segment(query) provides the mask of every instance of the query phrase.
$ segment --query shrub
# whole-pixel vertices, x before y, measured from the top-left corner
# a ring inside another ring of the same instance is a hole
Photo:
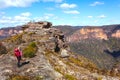
[[[0,56],[2,54],[6,54],[7,52],[6,47],[1,44],[3,43],[0,43]]]
[[[30,80],[28,77],[22,76],[15,76],[10,80]]]
[[[34,57],[37,50],[37,47],[35,42],[31,42],[23,51],[24,54],[22,55],[25,57],[29,57],[30,58]]]
[[[28,57],[31,58],[35,56],[35,51],[32,49],[34,48],[28,47],[24,49],[24,57]]]
[[[32,35],[35,34],[35,32],[31,32],[27,34],[30,36]]]
[[[81,61],[72,57],[69,57],[69,60],[75,64],[79,66],[83,65],[82,64]]]
[[[62,70],[58,67],[55,67],[55,70],[60,73],[63,74],[61,71]]]
[[[31,42],[29,46],[34,48],[38,47],[37,46],[35,42]]]
[[[43,80],[44,77],[42,76],[36,76],[35,80]]]
[[[16,35],[11,38],[11,42],[15,43],[16,44],[21,44],[23,42],[22,37],[23,34],[18,34]]]
[[[98,77],[97,80],[102,80],[102,77]]]
[[[67,80],[78,80],[72,75],[66,74],[65,77]]]

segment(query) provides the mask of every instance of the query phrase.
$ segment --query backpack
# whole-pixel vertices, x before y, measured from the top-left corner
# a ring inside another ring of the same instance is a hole
[[[15,56],[17,57],[22,56],[19,54],[21,54],[19,49],[15,49],[14,52]]]

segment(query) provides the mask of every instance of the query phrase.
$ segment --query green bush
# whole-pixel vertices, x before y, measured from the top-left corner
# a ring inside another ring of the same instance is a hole
[[[27,77],[23,76],[16,76],[11,79],[12,80],[31,80]]]
[[[66,73],[65,78],[68,80],[77,80],[74,76],[67,74]]]
[[[0,55],[8,53],[7,52],[6,47],[1,44],[3,43],[0,43]]]
[[[23,51],[23,56],[25,57],[29,57],[30,58],[34,57],[37,50],[37,47],[35,42],[31,42]]]
[[[35,42],[31,42],[29,46],[34,48],[38,47],[37,46]]]
[[[102,80],[102,77],[98,77],[97,80]]]
[[[44,77],[42,76],[36,76],[35,80],[43,80]]]

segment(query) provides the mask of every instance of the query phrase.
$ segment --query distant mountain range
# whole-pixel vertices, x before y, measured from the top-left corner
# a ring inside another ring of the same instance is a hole
[[[86,26],[80,27],[82,26],[78,27],[66,26],[61,26],[57,27],[59,26],[55,27],[58,28],[62,30],[65,34],[67,36],[67,40],[70,42],[78,41],[86,39],[99,39],[97,40],[101,39],[102,41],[102,39],[106,40],[111,37],[120,38],[120,25],[107,25],[105,26]]]
[[[1,28],[0,31],[0,39],[1,39],[12,36],[16,34],[18,34],[22,32],[21,27],[22,26],[16,26],[18,27],[13,27]]]
[[[120,25],[113,25],[99,26],[73,26],[63,25],[65,26],[60,25],[58,26],[52,26],[55,27],[63,31],[63,32],[67,37],[68,38],[71,40],[77,39],[76,40],[78,41],[84,39],[92,38],[95,39],[93,38],[98,39],[108,39],[108,37],[111,37],[120,38]],[[21,27],[22,26],[17,26],[19,27],[15,27],[1,28],[0,31],[0,38],[3,38],[17,34],[22,32]]]

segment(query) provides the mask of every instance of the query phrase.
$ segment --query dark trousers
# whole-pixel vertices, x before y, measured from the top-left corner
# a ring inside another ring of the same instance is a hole
[[[20,63],[21,57],[20,55],[19,57],[17,57],[18,62],[17,65],[19,67],[22,65]]]

